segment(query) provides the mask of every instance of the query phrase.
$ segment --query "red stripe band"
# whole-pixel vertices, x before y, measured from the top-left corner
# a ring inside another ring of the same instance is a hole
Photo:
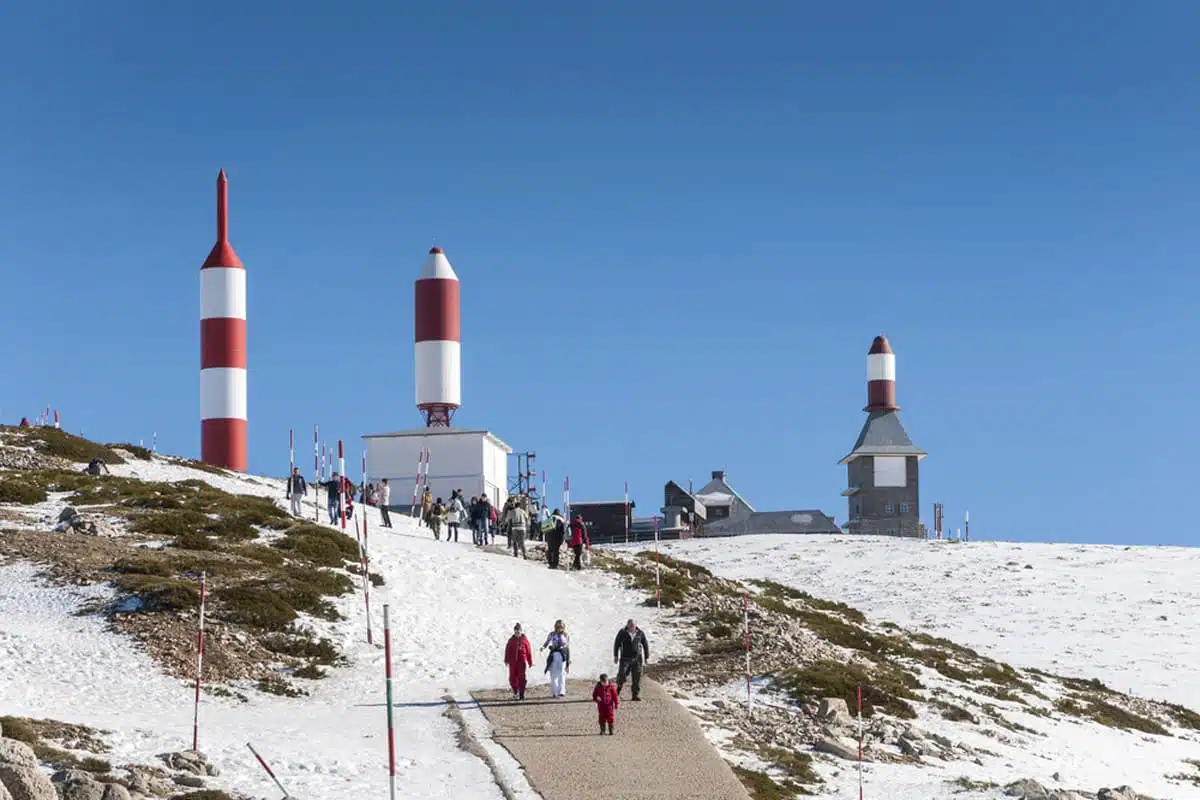
[[[245,473],[247,467],[247,421],[243,419],[222,418],[201,420],[201,459],[204,463]]]
[[[422,279],[415,282],[415,341],[461,341],[460,310],[460,290],[458,281],[446,279]]]
[[[230,318],[201,319],[201,369],[216,368],[247,368],[246,350],[246,320]]]

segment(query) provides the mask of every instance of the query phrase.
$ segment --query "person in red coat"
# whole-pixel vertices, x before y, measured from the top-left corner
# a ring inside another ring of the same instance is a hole
[[[582,554],[585,547],[590,551],[590,539],[588,535],[586,525],[581,514],[577,513],[570,526],[571,536],[569,544],[574,556],[571,569],[576,570],[583,570],[582,559]]]
[[[526,669],[532,666],[532,650],[531,643],[523,633],[519,623],[514,626],[513,633],[507,643],[505,651],[505,663],[509,670],[509,681],[514,697],[519,700],[524,700],[527,681],[526,676]]]
[[[615,685],[609,682],[607,674],[601,674],[597,683],[594,688],[592,698],[597,706],[600,734],[603,735],[607,725],[607,733],[612,736],[616,708],[620,706],[619,695]]]

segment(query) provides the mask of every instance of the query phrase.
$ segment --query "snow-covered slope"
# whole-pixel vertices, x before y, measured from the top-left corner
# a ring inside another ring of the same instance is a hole
[[[664,551],[709,567],[729,578],[767,578],[799,588],[823,598],[844,602],[877,619],[950,639],[1003,661],[1065,675],[1099,679],[1117,690],[1200,708],[1200,548],[1153,547],[987,542],[956,543],[885,538],[751,536],[664,543]]]
[[[501,798],[486,765],[460,750],[440,699],[448,692],[462,700],[470,689],[504,685],[503,646],[515,622],[522,622],[537,647],[556,618],[564,618],[572,635],[573,674],[584,678],[609,667],[612,636],[630,615],[643,620],[659,652],[673,647],[652,612],[637,605],[644,596],[621,589],[617,578],[595,571],[578,574],[548,571],[544,565],[480,552],[467,543],[436,542],[409,519],[393,515],[394,529],[385,531],[376,509],[368,509],[372,570],[386,577],[386,585],[371,591],[376,647],[365,644],[365,611],[361,591],[335,601],[347,620],[338,624],[308,621],[344,646],[353,665],[330,670],[329,677],[306,684],[313,696],[291,700],[246,690],[250,703],[204,696],[201,711],[200,749],[224,770],[216,785],[267,796],[278,794],[245,746],[251,741],[273,767],[288,791],[305,798],[385,797],[387,789],[385,694],[381,605],[390,605],[400,794],[405,797]],[[155,754],[191,746],[192,690],[186,683],[169,677],[128,639],[107,630],[101,617],[71,615],[85,601],[112,595],[102,587],[60,588],[37,579],[30,564],[0,566],[0,710],[5,714],[67,720],[114,731],[112,761],[153,762]],[[159,458],[111,467],[114,474],[160,481],[200,479],[230,491],[284,498],[283,481],[211,474]],[[536,667],[531,680],[543,679]]]
[[[862,537],[750,536],[662,543],[663,553],[702,565],[728,578],[765,578],[856,607],[878,623],[886,620],[961,643],[1021,668],[1034,667],[1061,675],[1102,679],[1114,689],[1200,709],[1200,680],[1196,665],[1200,649],[1200,551],[1178,548],[1120,547],[982,542],[965,544]],[[1200,758],[1200,736],[1188,731],[1169,737],[1144,735],[1070,719],[1042,719],[1013,704],[999,703],[1007,717],[1040,733],[1034,737],[1018,735],[1012,745],[966,734],[963,727],[923,715],[920,726],[1004,755],[978,767],[966,761],[932,769],[880,764],[867,766],[869,794],[907,800],[960,796],[946,782],[960,776],[978,782],[1006,782],[1029,776],[1053,786],[1052,774],[1060,776],[1059,787],[1091,789],[1126,784],[1157,798],[1200,798],[1200,786],[1166,777],[1198,771],[1185,760]],[[834,795],[857,792],[854,771],[831,772],[823,769]],[[729,698],[745,697],[744,683],[731,681]],[[774,702],[767,691],[759,702]]]

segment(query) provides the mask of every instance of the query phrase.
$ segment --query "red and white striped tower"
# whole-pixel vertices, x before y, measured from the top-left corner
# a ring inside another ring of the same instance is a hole
[[[441,248],[433,247],[415,283],[415,377],[416,405],[425,418],[427,427],[449,427],[453,415],[461,403],[461,359],[460,292],[458,278]]]
[[[217,240],[201,269],[201,363],[200,386],[201,434],[201,462],[243,473],[247,468],[247,369],[246,346],[246,270],[228,240],[228,191],[226,174],[222,168],[217,179]]]
[[[881,335],[874,338],[867,359],[868,404],[863,410],[869,412],[888,412],[900,410],[896,401],[895,378],[895,356],[886,337]]]

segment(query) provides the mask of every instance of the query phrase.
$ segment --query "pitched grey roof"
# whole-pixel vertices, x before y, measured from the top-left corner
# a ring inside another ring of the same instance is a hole
[[[714,478],[702,488],[694,493],[693,497],[703,503],[705,502],[703,496],[713,494],[728,494],[742,502],[752,513],[755,509],[724,480],[719,478]]]
[[[840,464],[845,464],[857,457],[867,455],[910,455],[925,456],[925,452],[914,445],[900,421],[896,411],[879,411],[870,413],[862,428],[851,452],[840,460]]]
[[[764,534],[835,534],[843,532],[833,519],[820,510],[793,510],[789,511],[755,512],[743,518],[723,519],[706,524],[704,530],[704,536],[718,536]]]

